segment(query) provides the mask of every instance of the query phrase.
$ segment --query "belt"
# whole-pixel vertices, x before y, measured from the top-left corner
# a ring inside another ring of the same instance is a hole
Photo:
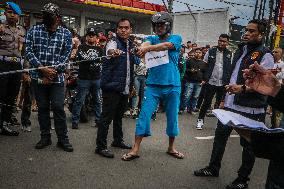
[[[24,59],[22,58],[16,57],[2,56],[0,54],[0,60],[8,62],[16,63],[20,63],[23,64],[24,63]]]

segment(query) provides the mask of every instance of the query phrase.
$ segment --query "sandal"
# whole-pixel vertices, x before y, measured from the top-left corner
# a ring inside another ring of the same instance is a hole
[[[120,158],[124,161],[130,161],[140,157],[139,155],[135,155],[128,153],[126,154],[125,154]]]
[[[167,154],[178,159],[184,159],[184,155],[180,152],[176,151],[178,152],[169,152],[168,150]]]

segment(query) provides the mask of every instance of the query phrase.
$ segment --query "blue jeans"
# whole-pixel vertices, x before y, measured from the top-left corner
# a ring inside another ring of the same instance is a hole
[[[33,88],[35,92],[35,97],[37,102],[38,110],[38,119],[40,127],[41,134],[41,138],[44,139],[48,139],[52,136],[50,134],[51,122],[50,113],[51,109],[52,109],[54,117],[54,123],[55,129],[58,139],[58,141],[63,141],[68,138],[67,133],[66,115],[64,109],[64,83],[48,85],[45,85],[37,84],[37,81],[33,80],[32,82]]]
[[[139,100],[138,98],[139,96],[141,100],[142,99],[144,98],[144,90],[145,86],[146,76],[140,75],[134,77],[134,85],[137,95],[132,98],[132,109],[134,109],[138,107],[138,104]]]
[[[197,82],[195,83],[186,82],[185,85],[182,101],[180,109],[183,110],[185,110],[186,107],[192,110],[193,109],[194,109],[197,103],[198,98],[201,90],[201,86],[200,83]]]
[[[73,105],[72,114],[72,123],[74,124],[78,124],[80,119],[80,115],[81,109],[85,101],[85,99],[89,92],[91,91],[92,95],[94,99],[93,102],[94,102],[95,122],[97,122],[100,118],[102,106],[101,100],[100,83],[100,79],[96,80],[78,80],[77,85],[77,94]]]

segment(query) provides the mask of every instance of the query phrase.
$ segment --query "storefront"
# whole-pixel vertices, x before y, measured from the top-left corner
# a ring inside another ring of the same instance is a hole
[[[15,2],[19,4],[23,10],[25,14],[21,19],[21,25],[25,26],[27,29],[33,25],[41,23],[41,9],[45,3],[53,2],[59,5],[61,9],[62,19],[63,24],[69,29],[76,28],[79,32],[80,35],[84,35],[87,27],[91,25],[99,28],[105,31],[115,30],[116,23],[119,19],[123,18],[127,18],[132,21],[134,26],[133,33],[140,34],[151,34],[151,24],[150,20],[151,16],[156,12],[154,11],[162,8],[157,7],[161,5],[157,5],[151,4],[150,8],[149,3],[145,3],[141,1],[129,0],[97,0],[99,1],[91,0],[59,0],[55,1],[41,0],[42,1],[34,0],[15,0]],[[140,8],[137,7],[139,4]],[[127,3],[129,4],[122,4]]]

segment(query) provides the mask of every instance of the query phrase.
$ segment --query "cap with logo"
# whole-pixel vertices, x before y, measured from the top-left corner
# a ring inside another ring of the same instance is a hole
[[[90,27],[86,29],[86,35],[97,35],[97,32],[95,28],[94,27]]]
[[[42,10],[41,11],[41,12],[46,13],[52,14],[53,15],[60,16],[60,13],[59,6],[53,3],[48,3],[44,5]]]

